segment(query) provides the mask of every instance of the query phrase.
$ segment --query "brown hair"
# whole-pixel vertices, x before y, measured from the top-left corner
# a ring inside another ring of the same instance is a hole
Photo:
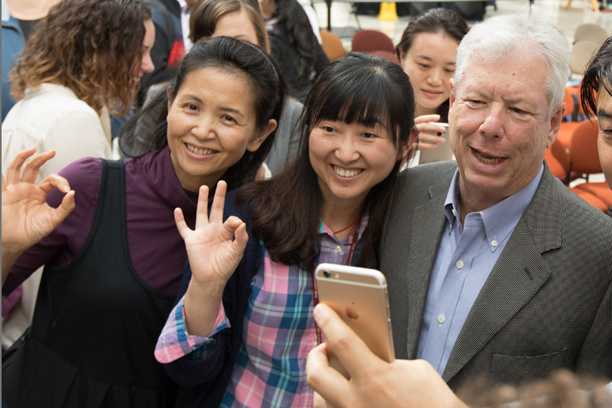
[[[194,6],[190,13],[189,26],[189,38],[193,44],[203,39],[207,39],[212,36],[220,19],[228,14],[244,10],[254,27],[259,47],[263,49],[267,54],[270,54],[270,45],[262,14],[257,0],[200,0]]]
[[[272,260],[287,265],[296,265],[311,272],[314,268],[319,251],[319,224],[324,202],[315,171],[312,167],[309,156],[309,140],[312,129],[323,120],[342,121],[346,123],[358,123],[369,126],[382,122],[389,129],[394,129],[391,136],[398,151],[414,146],[411,134],[414,124],[415,105],[413,89],[408,77],[399,66],[382,58],[359,53],[351,53],[345,57],[334,61],[323,70],[306,98],[301,119],[301,144],[297,157],[283,172],[268,180],[248,184],[241,188],[236,197],[236,204],[251,218],[254,238],[261,239]],[[378,254],[384,221],[402,161],[394,157],[389,157],[396,162],[394,168],[384,180],[372,188],[369,195],[370,203],[370,216],[358,262],[358,266],[377,267]]]
[[[52,83],[62,85],[72,90],[78,98],[85,102],[99,113],[103,106],[107,105],[111,113],[126,114],[129,109],[131,100],[138,83],[135,76],[142,57],[142,45],[145,34],[144,20],[151,19],[151,12],[145,3],[139,0],[62,0],[52,7],[47,16],[38,23],[10,75],[11,93],[16,99],[24,98],[26,88],[37,87],[44,83]]]

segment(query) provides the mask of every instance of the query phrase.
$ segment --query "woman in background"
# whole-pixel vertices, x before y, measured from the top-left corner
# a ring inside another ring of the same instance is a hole
[[[439,132],[444,132],[445,128],[428,123],[433,122],[448,122],[449,97],[451,92],[450,81],[454,76],[456,63],[457,47],[469,28],[461,16],[454,11],[444,8],[434,8],[420,14],[411,20],[404,32],[396,50],[401,66],[409,76],[414,89],[416,104],[416,121],[419,134],[419,150],[424,149],[434,148],[440,143],[445,139],[434,135]]]

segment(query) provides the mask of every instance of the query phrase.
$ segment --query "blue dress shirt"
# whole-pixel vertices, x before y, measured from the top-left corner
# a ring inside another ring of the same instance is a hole
[[[478,295],[523,213],[532,199],[540,182],[543,172],[543,165],[536,177],[525,187],[517,193],[482,211],[467,214],[462,227],[460,220],[459,191],[459,172],[456,171],[450,186],[444,206],[447,221],[432,272],[419,340],[417,358],[427,360],[442,375],[459,334]]]

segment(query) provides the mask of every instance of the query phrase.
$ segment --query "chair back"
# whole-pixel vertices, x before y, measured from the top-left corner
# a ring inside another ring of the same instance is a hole
[[[390,62],[400,65],[399,59],[398,58],[396,54],[388,51],[384,51],[378,50],[379,51],[374,51],[367,53],[371,55],[382,57],[386,59]]]
[[[385,34],[379,31],[373,30],[361,30],[356,32],[352,38],[352,51],[367,53],[375,51],[387,51],[393,53],[395,52],[395,48],[391,39]]]
[[[330,61],[333,61],[337,59],[341,58],[346,55],[346,51],[340,37],[327,30],[320,30],[321,40],[321,45],[323,49]]]
[[[568,154],[563,145],[559,140],[555,140],[552,146],[548,149],[546,149],[545,156],[546,161],[552,174],[565,183],[568,181],[568,176],[570,169],[570,159]]]
[[[572,171],[581,174],[593,174],[602,173],[602,169],[600,164],[597,147],[598,128],[598,124],[596,119],[582,121],[577,127],[571,139],[570,146],[571,167]]]
[[[607,38],[609,36],[607,31],[599,25],[590,23],[585,23],[578,26],[575,32],[574,37],[574,42],[576,43],[580,41],[591,41],[601,45]]]
[[[600,44],[590,41],[580,41],[575,43],[571,51],[571,60],[570,64],[571,72],[578,75],[583,75],[586,68],[592,56],[596,53],[599,48]]]

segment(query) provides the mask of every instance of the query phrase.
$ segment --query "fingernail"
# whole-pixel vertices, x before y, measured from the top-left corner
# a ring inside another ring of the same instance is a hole
[[[325,312],[325,305],[323,304],[319,304],[314,308],[313,313],[315,319],[322,317]]]

